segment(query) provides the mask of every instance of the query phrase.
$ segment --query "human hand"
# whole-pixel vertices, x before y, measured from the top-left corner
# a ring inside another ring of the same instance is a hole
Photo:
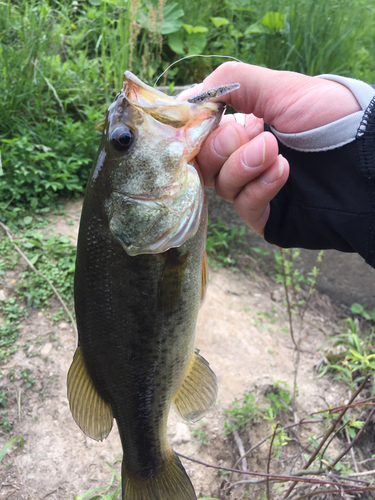
[[[247,114],[245,127],[236,122],[233,115],[228,115],[223,118],[221,126],[207,138],[196,160],[206,186],[215,188],[218,194],[226,200],[232,202],[237,212],[249,226],[262,236],[269,216],[270,207],[269,203],[286,182],[289,172],[289,165],[287,160],[278,154],[277,140],[271,133],[263,132],[264,122],[285,133],[296,133],[306,131],[327,124],[361,109],[356,99],[349,89],[339,83],[328,80],[314,78],[291,72],[282,72],[241,63],[224,63],[205,79],[203,83],[183,93],[179,98],[186,99],[204,90],[231,83],[241,83],[240,89],[216,99],[231,105],[237,110]]]

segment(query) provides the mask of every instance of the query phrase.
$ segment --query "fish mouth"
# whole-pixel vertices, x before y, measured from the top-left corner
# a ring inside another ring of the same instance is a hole
[[[116,102],[121,97],[126,100],[129,105],[139,111],[149,114],[159,122],[178,128],[184,127],[192,121],[192,117],[197,118],[203,121],[210,116],[216,115],[221,116],[226,106],[223,102],[206,102],[198,104],[186,101],[179,101],[174,97],[167,95],[155,88],[149,86],[142,81],[129,71],[125,71],[124,76],[122,89],[116,98]]]

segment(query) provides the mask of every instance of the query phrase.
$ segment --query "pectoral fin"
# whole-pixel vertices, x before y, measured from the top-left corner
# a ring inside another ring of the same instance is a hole
[[[192,356],[185,378],[181,385],[173,397],[173,402],[177,411],[184,420],[194,423],[201,419],[204,415],[215,403],[218,389],[216,376],[209,366],[208,362],[200,355],[198,350],[196,349]]]
[[[113,423],[113,418],[111,406],[103,400],[97,391],[87,370],[80,346],[78,347],[74,355],[73,361],[68,373],[67,383],[68,389],[68,398],[72,415],[75,421],[85,434],[93,439],[101,441],[106,438],[111,430]]]
[[[208,267],[207,252],[205,251],[204,253],[202,265],[201,280],[201,305],[202,305],[205,299],[208,285],[208,277],[209,279],[208,272]]]

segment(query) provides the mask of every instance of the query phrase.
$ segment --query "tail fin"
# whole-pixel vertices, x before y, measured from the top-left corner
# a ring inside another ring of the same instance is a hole
[[[172,451],[169,461],[151,477],[143,478],[132,473],[127,472],[123,461],[122,472],[122,490],[123,500],[196,500],[197,498],[191,482],[177,455]]]

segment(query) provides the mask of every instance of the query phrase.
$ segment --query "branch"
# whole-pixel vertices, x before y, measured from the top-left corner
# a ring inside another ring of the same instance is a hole
[[[287,430],[294,427],[304,424],[311,423],[319,423],[325,420],[321,419],[317,419],[311,420],[301,419],[300,421],[295,423],[289,424],[286,426],[277,430],[277,432],[281,432],[282,429]],[[240,457],[235,463],[233,467],[235,468],[241,461],[241,460],[273,436],[270,434],[253,446]]]
[[[351,398],[346,407],[344,407],[329,429],[319,445],[306,464],[305,463],[304,469],[307,469],[315,459],[327,440],[334,431],[336,427],[343,417],[348,409],[349,405],[351,405],[355,399],[360,393],[369,379],[369,374],[363,381],[359,388]],[[293,490],[296,484],[292,484],[284,497],[284,500],[288,497]],[[337,459],[331,467],[333,467],[338,461]],[[344,454],[338,458],[341,459]],[[356,440],[353,440],[352,444],[353,446],[353,442]]]
[[[342,459],[349,450],[351,450],[354,445],[358,440],[361,435],[364,431],[367,426],[370,422],[372,417],[375,413],[375,408],[373,408],[365,422],[355,437],[351,442],[344,452],[339,455],[339,456],[330,466],[331,469]],[[366,377],[365,381],[368,380],[369,376],[367,377]]]
[[[316,495],[338,494],[342,495],[342,490],[336,489],[333,489],[329,490],[321,490],[308,493],[304,495],[298,497],[298,500],[302,500],[306,498],[309,498]],[[355,492],[359,491],[357,489],[352,487],[351,489],[347,489],[346,488],[345,493]],[[365,488],[361,491],[365,491],[374,490],[375,488],[373,487],[367,487],[369,488]]]
[[[279,425],[279,423],[277,423],[275,428],[273,434],[270,444],[268,457],[267,466],[267,472],[268,476],[270,472],[270,466],[272,450],[273,443],[277,432],[277,429]],[[269,477],[267,477],[266,492],[267,496],[267,500],[271,500],[270,491]]]
[[[271,479],[270,480],[282,482],[283,481],[293,481],[294,483],[298,482],[312,484],[324,484],[333,486],[337,486],[338,483],[332,481],[314,478],[305,478],[300,476],[288,475],[269,474],[265,473],[257,472],[253,472],[240,470],[218,466],[206,463],[196,459],[184,455],[178,452],[175,453],[180,457],[191,461],[207,467],[223,471],[226,471],[253,476],[258,476]],[[375,486],[358,486],[355,491],[360,491],[375,490]],[[353,485],[345,483],[340,483],[340,488],[349,488],[353,489]]]

